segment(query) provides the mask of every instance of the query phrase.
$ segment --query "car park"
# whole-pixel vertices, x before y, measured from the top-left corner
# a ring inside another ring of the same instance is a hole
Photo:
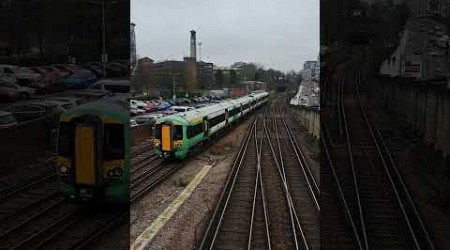
[[[159,102],[157,106],[156,105],[157,110],[165,110],[171,107],[172,105],[168,102],[164,101],[160,101],[162,102]]]
[[[161,114],[157,114],[155,113],[153,114],[147,114],[136,116],[135,119],[138,124],[152,124],[158,119],[163,117],[165,115]]]
[[[20,67],[12,65],[0,65],[0,74],[14,77],[17,79],[17,83],[20,85],[26,86],[27,85],[38,80],[41,76],[40,74],[36,73],[29,69],[28,68]]]
[[[17,125],[18,123],[13,114],[9,112],[0,110],[0,129],[5,128],[11,127]]]
[[[44,117],[46,113],[44,108],[38,105],[31,103],[17,103],[19,104],[14,104],[3,109],[6,111],[14,115],[15,119],[19,122],[23,122],[36,119]]]
[[[35,89],[21,86],[15,83],[9,79],[7,80],[0,78],[0,89],[4,89],[5,92],[7,92],[11,93],[11,96],[14,100],[19,99],[24,99],[22,100],[28,99],[35,94]]]
[[[130,116],[134,116],[143,115],[147,112],[145,110],[133,107],[130,107]]]
[[[62,92],[67,89],[65,84],[62,81],[63,78],[60,75],[51,73],[50,74],[46,74],[39,80],[35,82],[30,84],[30,87],[32,87],[36,89],[36,94],[48,94],[53,93]]]
[[[171,107],[164,112],[164,114],[171,115],[169,114],[181,113],[189,111],[195,110],[195,108],[186,106],[173,106]]]
[[[89,87],[89,89],[94,89],[107,90],[112,92],[121,93],[129,93],[130,91],[130,81],[128,80],[115,80],[105,79],[96,82]]]

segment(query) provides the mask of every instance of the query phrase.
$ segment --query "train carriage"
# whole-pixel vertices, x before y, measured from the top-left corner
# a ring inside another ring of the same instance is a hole
[[[168,158],[182,159],[186,158],[189,154],[198,144],[208,140],[220,132],[228,128],[230,125],[239,121],[246,115],[264,103],[268,101],[268,92],[256,93],[240,98],[228,101],[180,114],[171,115],[157,120],[155,124],[154,140],[153,140],[155,152],[159,157]]]
[[[60,182],[60,191],[64,197],[79,200],[102,200],[114,203],[127,203],[129,199],[129,179],[130,173],[129,169],[130,121],[126,106],[113,101],[97,101],[84,104],[66,112],[61,115],[58,137],[57,163]]]

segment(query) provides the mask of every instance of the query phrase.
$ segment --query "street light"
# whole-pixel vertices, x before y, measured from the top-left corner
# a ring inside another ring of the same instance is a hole
[[[91,4],[97,5],[101,5],[102,26],[102,51],[101,60],[102,64],[103,76],[106,76],[106,70],[105,63],[106,63],[108,59],[107,57],[105,44],[106,44],[106,38],[105,15],[105,0],[103,0],[99,3],[100,2],[88,2]],[[113,4],[117,3],[116,1],[112,1],[111,4]]]

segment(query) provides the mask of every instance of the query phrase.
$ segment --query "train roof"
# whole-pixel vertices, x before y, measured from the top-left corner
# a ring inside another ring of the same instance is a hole
[[[236,107],[240,107],[240,103],[244,105],[256,98],[260,98],[268,95],[266,91],[261,93],[256,93],[235,99],[230,100],[209,106],[186,112],[179,114],[175,114],[161,118],[156,122],[160,122],[168,120],[173,120],[182,123],[194,123],[201,122],[203,118],[210,115],[224,110],[225,109],[229,109]]]
[[[61,114],[61,120],[65,120],[70,119],[73,117],[79,116],[84,114],[101,116],[102,117],[113,117],[117,118],[125,123],[130,121],[130,119],[127,107],[124,107],[120,102],[106,99],[104,100],[99,100],[80,105]]]

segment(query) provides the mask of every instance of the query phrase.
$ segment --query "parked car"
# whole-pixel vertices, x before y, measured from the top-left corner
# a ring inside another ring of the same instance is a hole
[[[65,83],[67,87],[73,89],[77,89],[86,88],[96,81],[96,76],[89,71],[87,70],[78,70],[68,77],[64,79],[63,78],[63,83]]]
[[[32,87],[36,89],[36,94],[45,94],[61,92],[65,90],[66,90],[66,85],[62,82],[63,78],[61,75],[53,73],[50,73],[43,75],[41,79],[36,82],[30,84],[30,87]]]
[[[135,117],[136,122],[139,124],[152,124],[158,119],[163,117],[163,115],[161,114],[143,114],[145,115],[140,115]]]
[[[129,93],[130,91],[130,81],[128,80],[114,80],[107,79],[98,81],[89,87],[89,89],[95,89],[106,90],[117,93]]]
[[[130,116],[144,115],[146,112],[145,110],[136,108],[134,107],[130,107]]]
[[[169,102],[163,101],[161,101],[156,107],[157,110],[165,110],[171,107],[172,106]]]
[[[24,99],[22,100],[28,99],[35,94],[35,90],[32,88],[20,86],[9,79],[7,80],[0,78],[0,89],[9,89],[9,92],[13,93],[14,100],[15,99]]]
[[[82,65],[81,66],[81,67],[90,71],[98,77],[103,77],[103,70],[101,66],[94,64],[87,63]]]
[[[62,78],[64,78],[70,75],[72,73],[70,73],[66,71],[64,71],[54,66],[43,66],[42,68],[47,71],[47,73],[55,74],[58,75]]]
[[[173,106],[169,108],[163,113],[169,115],[171,114],[180,113],[181,113],[189,111],[195,110],[195,108],[186,106]]]
[[[47,102],[50,102],[58,105],[61,110],[66,111],[73,108],[77,106],[78,105],[74,104],[70,101],[66,100],[46,99]]]
[[[111,63],[106,63],[105,68],[107,68],[110,72],[112,76],[125,76],[129,75],[129,68],[126,66],[118,63],[110,62]]]
[[[46,98],[46,100],[53,100],[66,102],[70,102],[73,107],[80,105],[86,102],[86,101],[81,98],[71,97],[48,97],[50,98]]]
[[[44,117],[46,113],[44,108],[38,105],[31,103],[17,103],[19,104],[14,104],[5,108],[4,110],[14,115],[15,119],[19,122],[23,122],[36,119],[39,118]]]
[[[42,107],[43,108],[45,112],[45,116],[50,118],[59,117],[60,114],[66,110],[58,103],[50,101],[42,100],[32,100],[34,101],[30,101],[22,102],[22,104],[30,104]]]
[[[18,123],[13,114],[9,112],[0,110],[0,129],[5,128],[11,127],[17,125]]]
[[[136,120],[132,119],[130,119],[130,123],[131,127],[133,127],[138,126],[138,122],[137,124]]]
[[[61,71],[69,73],[69,75],[75,74],[77,72],[84,69],[74,64],[55,64],[57,65],[52,65]]]
[[[0,74],[14,77],[17,79],[17,83],[24,86],[29,84],[38,80],[42,76],[38,73],[36,73],[29,69],[28,68],[20,67],[12,65],[0,65]]]

